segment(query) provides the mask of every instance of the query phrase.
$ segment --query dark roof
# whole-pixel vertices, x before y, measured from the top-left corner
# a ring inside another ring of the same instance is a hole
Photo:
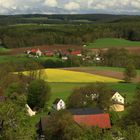
[[[118,91],[113,90],[111,90],[111,94],[112,96]]]
[[[98,108],[85,108],[75,109],[71,109],[67,110],[70,111],[72,115],[85,115],[98,114],[102,114],[103,113],[103,109],[102,111],[101,109],[97,107]]]
[[[56,104],[62,99],[58,98],[52,103],[56,105]]]

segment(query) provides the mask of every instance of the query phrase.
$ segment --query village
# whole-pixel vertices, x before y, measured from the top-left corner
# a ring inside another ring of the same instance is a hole
[[[0,140],[140,140],[140,48],[140,0],[131,1],[129,0],[115,0],[111,1],[107,0],[91,0],[87,1],[81,0],[27,0],[23,1],[15,0],[0,0]]]

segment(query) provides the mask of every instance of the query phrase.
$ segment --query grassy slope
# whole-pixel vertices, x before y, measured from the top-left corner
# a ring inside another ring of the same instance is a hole
[[[10,51],[10,49],[7,49],[0,45],[0,52],[3,52],[1,53],[6,52]]]
[[[86,85],[87,84],[81,83],[50,83],[51,89],[52,89],[51,94],[51,98],[49,102],[50,106],[54,100],[58,97],[64,99],[62,100],[66,101],[67,97],[71,94],[73,89],[76,87],[78,87]],[[111,83],[113,84],[108,84],[110,85],[112,89],[119,91],[121,95],[122,94],[124,96],[126,96],[126,100],[129,102],[132,102],[133,100],[133,96],[134,98],[135,92],[136,84],[130,83],[131,84],[119,83]]]
[[[40,61],[44,61],[48,59],[54,60],[54,61],[58,59],[59,58],[51,57],[46,57],[34,58],[30,58],[25,55],[0,55],[0,63],[11,62],[11,61],[14,62],[21,62],[19,63],[31,60]]]
[[[88,48],[103,48],[118,47],[140,47],[140,41],[130,41],[123,39],[109,38],[105,38],[103,39],[98,39],[92,43],[89,43],[87,47]]]

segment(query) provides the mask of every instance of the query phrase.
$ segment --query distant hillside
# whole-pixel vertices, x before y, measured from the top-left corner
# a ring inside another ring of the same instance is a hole
[[[27,15],[1,15],[0,18],[0,25],[5,25],[22,24],[32,23],[43,24],[61,24],[63,23],[67,24],[78,23],[89,23],[106,22],[110,23],[115,22],[129,22],[136,21],[140,22],[140,16],[126,15],[117,15],[99,14],[83,14],[65,15],[44,15],[36,14],[30,15],[31,14]]]
[[[86,46],[89,48],[103,48],[118,47],[116,48],[121,47],[140,47],[140,41],[131,41],[123,39],[111,38],[103,38],[105,39],[100,39],[96,40],[92,43],[90,43]]]

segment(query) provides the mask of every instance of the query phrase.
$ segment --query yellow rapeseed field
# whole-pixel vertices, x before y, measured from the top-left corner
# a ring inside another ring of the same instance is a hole
[[[83,72],[78,72],[65,70],[55,69],[45,69],[44,71],[45,73],[43,79],[49,82],[65,82],[70,83],[68,82],[74,83],[78,83],[82,82],[83,83],[98,82],[117,82],[121,81],[121,80],[113,78],[111,78],[103,76],[95,75]]]

